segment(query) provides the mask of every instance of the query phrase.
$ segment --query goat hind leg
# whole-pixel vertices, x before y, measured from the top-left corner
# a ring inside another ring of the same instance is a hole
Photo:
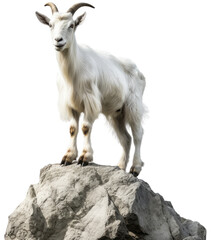
[[[134,123],[131,127],[132,130],[134,143],[135,149],[133,160],[133,164],[130,170],[130,174],[131,173],[136,177],[138,176],[141,171],[144,164],[142,160],[141,161],[140,151],[142,139],[143,133],[143,129],[141,125],[141,124]]]
[[[120,169],[126,170],[127,164],[129,159],[129,155],[131,143],[131,137],[128,132],[126,128],[124,117],[124,108],[121,113],[117,116],[115,117],[111,117],[111,119],[109,119],[109,121],[113,127],[116,134],[123,149],[123,152],[119,162],[118,165]]]

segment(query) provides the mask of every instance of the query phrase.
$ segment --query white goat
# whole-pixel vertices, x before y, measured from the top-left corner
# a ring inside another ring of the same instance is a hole
[[[95,51],[88,47],[78,45],[75,38],[75,30],[85,18],[85,13],[73,20],[74,13],[81,7],[86,6],[94,8],[92,5],[85,3],[79,3],[74,5],[65,13],[59,13],[56,4],[48,3],[44,6],[50,6],[52,11],[52,18],[50,19],[46,16],[37,12],[36,15],[40,22],[49,26],[51,30],[52,38],[56,51],[57,58],[62,77],[58,82],[59,96],[59,108],[62,119],[71,121],[70,128],[71,142],[70,147],[60,163],[63,165],[70,165],[77,157],[78,153],[76,143],[78,128],[79,116],[83,111],[84,117],[82,128],[84,136],[84,146],[83,151],[78,161],[79,164],[85,166],[93,160],[93,151],[91,145],[90,136],[93,123],[98,117],[100,113],[104,114],[113,127],[123,149],[123,154],[118,165],[120,168],[125,170],[128,162],[131,143],[131,137],[126,128],[126,124],[130,125],[134,139],[135,151],[133,160],[133,164],[130,171],[134,176],[138,176],[143,165],[140,156],[140,148],[142,139],[143,131],[141,123],[144,112],[144,108],[142,102],[142,97],[145,86],[145,78],[137,68],[135,64],[127,60],[120,60],[111,55],[102,54]]]

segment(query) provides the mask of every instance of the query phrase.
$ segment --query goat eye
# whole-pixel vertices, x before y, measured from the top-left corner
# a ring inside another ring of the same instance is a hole
[[[49,27],[52,28],[52,24],[49,23]]]
[[[72,29],[70,28],[74,28],[74,24],[72,24],[74,23],[70,24],[69,28]]]

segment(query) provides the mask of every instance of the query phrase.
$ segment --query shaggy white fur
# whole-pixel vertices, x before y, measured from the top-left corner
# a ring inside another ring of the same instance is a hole
[[[56,6],[51,4],[53,15],[51,19],[37,12],[36,13],[39,20],[43,23],[50,26],[51,30],[52,38],[56,51],[57,59],[60,69],[61,76],[58,81],[59,99],[59,110],[62,119],[70,121],[72,130],[71,141],[71,145],[63,159],[62,163],[66,165],[71,163],[77,156],[77,152],[76,139],[78,131],[78,121],[80,113],[84,113],[83,131],[84,135],[84,147],[83,152],[78,162],[85,165],[89,162],[93,160],[93,151],[91,145],[90,136],[93,123],[98,117],[100,113],[104,114],[113,127],[123,148],[123,153],[119,163],[120,168],[125,170],[128,162],[131,142],[131,138],[126,128],[126,124],[129,124],[132,130],[135,148],[133,163],[131,169],[131,173],[136,176],[140,173],[143,163],[140,156],[140,148],[142,139],[143,131],[141,123],[144,112],[142,97],[145,86],[145,79],[142,73],[138,69],[135,64],[128,60],[121,60],[111,55],[97,52],[88,47],[78,45],[75,38],[75,30],[85,18],[85,14],[81,15],[76,20],[72,20],[74,12],[60,13],[52,6]],[[76,5],[76,10],[82,6]]]

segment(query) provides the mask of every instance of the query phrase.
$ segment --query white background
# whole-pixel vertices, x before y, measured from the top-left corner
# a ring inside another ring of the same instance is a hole
[[[146,77],[147,84],[144,96],[144,101],[149,110],[144,122],[145,133],[142,146],[142,156],[145,166],[139,177],[148,182],[154,191],[160,193],[167,200],[171,201],[176,211],[182,216],[189,219],[198,221],[210,230],[211,197],[210,190],[210,165],[211,155],[210,151],[211,131],[211,96],[210,92],[211,80],[211,1],[199,0],[179,0],[175,1],[165,0],[123,0],[88,0],[97,9],[84,8],[77,12],[76,16],[86,11],[87,17],[83,25],[79,27],[76,34],[78,42],[86,44],[96,49],[107,51],[117,56],[129,58],[135,62]],[[48,27],[39,23],[34,12],[37,10],[51,17],[50,7],[44,8],[45,0],[29,1],[25,0],[1,2],[0,27],[0,56],[1,60],[0,79],[0,185],[1,193],[0,202],[0,236],[2,240],[7,224],[7,218],[24,199],[29,186],[38,182],[40,168],[50,163],[59,163],[67,148],[69,140],[69,124],[60,121],[57,106],[57,96],[56,81],[57,65]],[[95,123],[92,136],[93,147],[95,152],[94,161],[101,164],[116,165],[121,154],[121,149],[102,116]],[[75,2],[62,0],[55,2],[61,11],[65,11]],[[81,133],[78,140],[80,151],[83,140]]]

